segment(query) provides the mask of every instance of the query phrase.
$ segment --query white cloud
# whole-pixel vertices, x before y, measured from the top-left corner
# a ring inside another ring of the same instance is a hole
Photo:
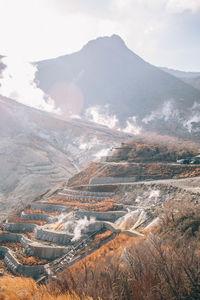
[[[73,0],[0,0],[0,54],[11,56],[20,57],[29,61],[34,61],[66,54],[79,50],[82,46],[90,40],[99,36],[110,35],[114,33],[121,35],[129,47],[151,63],[158,65],[166,65],[170,59],[166,54],[162,48],[162,37],[167,41],[170,34],[170,26],[177,13],[181,13],[185,11],[196,13],[200,7],[200,0],[100,0]],[[193,68],[198,68],[196,63]]]
[[[167,0],[166,3],[166,8],[168,12],[173,13],[181,13],[188,10],[194,13],[200,10],[200,0]]]

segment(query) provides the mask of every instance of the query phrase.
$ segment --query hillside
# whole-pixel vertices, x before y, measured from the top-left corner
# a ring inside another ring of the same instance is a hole
[[[171,69],[165,68],[159,68],[162,70],[176,77],[181,79],[182,80],[186,83],[190,85],[195,88],[200,90],[200,73],[198,72],[185,72]]]
[[[119,36],[113,35],[114,36],[101,38],[91,41],[78,52],[53,59],[42,61],[37,63],[38,71],[36,75],[36,81],[40,88],[42,89],[54,99],[57,107],[60,107],[63,113],[71,111],[72,114],[79,114],[86,117],[95,118],[95,114],[116,116],[115,120],[119,120],[120,126],[125,127],[128,121],[135,124],[132,117],[136,117],[136,125],[146,129],[156,131],[162,134],[174,135],[184,137],[193,133],[192,122],[198,122],[193,118],[195,111],[191,109],[194,105],[198,106],[200,102],[200,91],[185,83],[180,79],[173,76],[146,62],[130,50]],[[196,127],[194,134],[198,131]]]
[[[25,106],[6,98],[0,97],[0,166],[0,218],[7,214],[11,207],[28,205],[27,203],[40,196],[58,184],[64,182],[89,162],[98,158],[102,150],[105,151],[113,145],[118,143],[125,138],[127,138],[126,134],[110,130],[106,127],[87,122],[76,120],[67,121],[61,120],[45,112]]]
[[[177,160],[189,157],[193,157],[198,154],[198,146],[190,143],[178,146],[166,145],[161,144],[130,141],[131,142],[124,143],[119,147],[112,150],[112,155],[105,157],[104,161],[92,163],[69,179],[68,184],[71,186],[75,186],[86,185],[92,182],[93,184],[98,179],[103,181],[108,179],[108,184],[111,183],[110,178],[126,178],[125,182],[129,180],[129,178],[134,181],[153,180],[176,178],[183,178],[199,176],[200,172],[200,165],[181,165],[176,163]]]

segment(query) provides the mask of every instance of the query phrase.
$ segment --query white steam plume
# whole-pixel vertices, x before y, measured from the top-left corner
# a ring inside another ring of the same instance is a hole
[[[147,124],[152,121],[160,119],[164,119],[164,121],[168,121],[171,117],[173,117],[177,116],[178,112],[174,109],[174,105],[173,105],[172,101],[166,101],[160,109],[153,111],[152,111],[150,115],[148,115],[144,118],[141,120],[146,124]]]
[[[83,231],[88,229],[86,228],[91,224],[95,223],[95,218],[92,218],[88,220],[86,216],[85,215],[84,219],[82,219],[78,220],[74,229],[74,233],[73,231],[74,236],[72,240],[72,241],[76,241],[80,239]]]
[[[109,106],[107,105],[103,106],[97,106],[89,107],[86,111],[86,118],[90,121],[103,125],[104,125],[112,129],[116,127],[118,122],[116,115],[111,115],[109,112]]]
[[[199,123],[200,121],[200,104],[196,102],[195,101],[191,109],[191,114],[190,118],[183,123],[184,127],[191,133],[193,131],[199,131],[199,128],[196,128],[196,129],[192,126],[196,123]]]
[[[131,119],[130,117],[126,122],[126,127],[124,128],[118,128],[118,130],[123,132],[132,134],[137,135],[141,133],[142,129],[142,128],[137,125],[136,117],[134,115]]]
[[[102,149],[95,154],[94,156],[98,159],[102,158],[103,157],[107,156],[110,150],[110,148],[106,148]]]
[[[50,112],[59,113],[59,110],[56,110],[54,106],[54,101],[50,97],[43,93],[43,91],[37,87],[35,81],[34,83],[35,78],[35,74],[37,70],[37,67],[31,63],[25,61],[21,61],[15,57],[3,57],[2,62],[7,66],[2,72],[0,80],[0,94],[6,97],[11,98],[23,104],[36,108]]]

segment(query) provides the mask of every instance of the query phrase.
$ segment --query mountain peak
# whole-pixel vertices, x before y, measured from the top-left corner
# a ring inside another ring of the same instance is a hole
[[[100,47],[102,48],[113,47],[123,47],[127,48],[125,43],[121,37],[119,35],[113,34],[114,35],[110,36],[99,37],[95,39],[88,42],[83,48],[84,49]]]

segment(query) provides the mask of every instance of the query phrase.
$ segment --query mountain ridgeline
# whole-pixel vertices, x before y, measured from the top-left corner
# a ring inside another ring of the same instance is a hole
[[[100,107],[100,111],[104,114],[105,106],[109,111],[109,115],[115,115],[119,121],[121,127],[134,116],[139,126],[157,131],[163,134],[175,134],[183,137],[192,131],[193,121],[197,122],[197,119],[193,120],[194,111],[193,108],[200,106],[200,91],[176,77],[148,63],[127,48],[123,40],[117,34],[110,37],[102,37],[91,41],[78,52],[53,59],[42,61],[37,63],[38,71],[36,75],[36,79],[39,87],[53,98],[57,107],[60,107],[64,114],[70,111],[74,114],[79,114],[84,116],[88,108],[95,107]],[[191,122],[187,123],[191,118]]]

